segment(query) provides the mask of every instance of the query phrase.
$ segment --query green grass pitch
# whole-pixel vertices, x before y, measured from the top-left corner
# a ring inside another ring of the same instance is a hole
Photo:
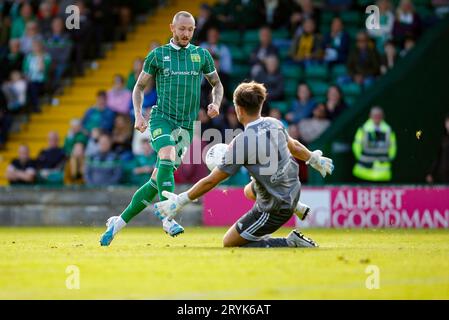
[[[186,233],[174,239],[170,238],[159,228],[126,228],[118,235],[110,247],[100,247],[98,241],[103,228],[81,228],[0,228],[0,299],[275,299],[390,299],[429,298],[434,299],[449,298],[449,231],[443,230],[309,230],[305,232],[320,244],[319,249],[221,249],[221,239],[226,229],[197,227],[186,228]],[[79,268],[79,289],[67,289],[66,278],[73,280],[74,273],[66,273],[69,264]],[[372,270],[373,265],[379,269],[379,288],[369,290],[366,286],[366,278],[376,274],[365,272]],[[286,235],[290,230],[282,228],[276,235]]]

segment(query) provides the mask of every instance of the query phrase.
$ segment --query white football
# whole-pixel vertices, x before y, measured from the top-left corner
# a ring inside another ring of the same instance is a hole
[[[218,143],[210,148],[206,153],[205,162],[209,170],[211,171],[222,162],[222,159],[228,148],[228,145],[223,143]]]

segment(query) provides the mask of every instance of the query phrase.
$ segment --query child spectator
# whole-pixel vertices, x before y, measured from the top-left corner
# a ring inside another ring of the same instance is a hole
[[[26,102],[27,84],[19,71],[12,71],[11,74],[10,81],[5,82],[2,86],[2,90],[6,98],[7,102],[7,107],[11,112],[15,112],[21,109],[25,106]]]
[[[77,185],[84,184],[85,155],[84,154],[84,144],[79,142],[75,143],[71,152],[70,156],[65,165],[64,176],[64,180],[65,184],[72,185]]]

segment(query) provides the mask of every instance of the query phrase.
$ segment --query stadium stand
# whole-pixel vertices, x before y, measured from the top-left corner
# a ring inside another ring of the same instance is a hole
[[[195,43],[207,42],[210,50],[220,65],[220,52],[230,53],[232,64],[226,63],[222,71],[230,80],[225,90],[228,100],[223,103],[222,117],[211,122],[212,126],[222,128],[228,125],[227,116],[232,91],[239,82],[252,79],[266,79],[275,83],[281,78],[284,84],[277,98],[268,102],[264,109],[265,114],[280,114],[280,118],[286,122],[295,138],[312,143],[309,133],[304,140],[297,125],[302,118],[292,122],[287,115],[303,105],[297,95],[299,86],[306,83],[311,92],[311,109],[305,118],[313,118],[315,106],[319,115],[324,103],[327,119],[331,128],[336,118],[357,106],[357,100],[381,75],[394,67],[396,61],[403,58],[415,45],[419,46],[419,37],[439,19],[441,8],[427,0],[377,1],[381,11],[381,28],[379,32],[364,32],[366,16],[364,10],[369,1],[364,0],[352,1],[278,1],[278,7],[264,7],[264,1],[251,1],[251,5],[242,5],[236,0],[218,2],[193,0],[186,3],[179,1],[169,1],[166,6],[147,8],[151,15],[142,23],[136,25],[133,31],[127,34],[125,26],[130,25],[132,8],[118,5],[118,24],[114,32],[117,36],[107,40],[124,40],[115,43],[102,59],[88,53],[98,50],[98,42],[108,37],[105,27],[96,29],[97,38],[86,48],[79,48],[80,43],[74,42],[74,57],[77,68],[84,64],[79,60],[87,57],[90,64],[84,71],[84,75],[73,77],[72,85],[64,86],[62,95],[54,95],[43,104],[40,113],[32,113],[28,120],[19,124],[19,130],[8,134],[1,132],[0,139],[3,149],[0,153],[0,185],[8,184],[5,174],[8,165],[17,155],[18,148],[23,143],[28,144],[32,159],[45,147],[48,134],[52,130],[62,137],[67,137],[72,119],[81,119],[88,108],[95,104],[98,91],[111,89],[116,76],[128,77],[127,88],[117,87],[118,92],[129,98],[129,91],[133,82],[133,63],[138,58],[142,59],[151,48],[167,41],[169,37],[168,23],[176,11],[185,10],[192,12],[197,18],[199,30]],[[22,15],[21,21],[11,24],[11,34],[29,25],[24,23],[32,16],[26,4],[21,7],[12,6],[10,14]],[[2,131],[11,127],[10,110],[2,106]],[[273,61],[272,56],[276,56],[279,62],[279,72],[274,70],[272,74],[265,72],[267,61]],[[3,57],[7,56],[8,35],[1,34]],[[131,151],[131,137],[117,144]],[[154,102],[154,88],[148,88],[146,99]],[[132,160],[133,154],[120,151],[123,161]],[[2,13],[2,24],[7,25],[8,18]],[[3,75],[3,84],[11,83],[7,76]],[[336,108],[334,94],[340,95]],[[212,27],[216,30],[213,35],[207,33]],[[95,26],[101,25],[100,21],[92,20]],[[394,48],[383,51],[389,43]],[[102,8],[90,8],[91,13]],[[41,26],[45,25],[45,19],[41,17]],[[122,120],[132,123],[132,118]],[[241,19],[251,15],[252,19]],[[77,75],[81,70],[73,70]],[[41,11],[49,10],[44,6]],[[313,139],[320,137],[313,134]]]

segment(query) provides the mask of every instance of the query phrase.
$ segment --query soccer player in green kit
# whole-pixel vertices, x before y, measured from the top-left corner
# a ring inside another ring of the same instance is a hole
[[[149,125],[152,148],[157,152],[158,159],[150,180],[135,192],[131,201],[121,215],[109,218],[107,222],[107,229],[100,239],[101,246],[108,246],[117,232],[121,230],[131,219],[142,211],[158,194],[161,201],[167,199],[162,195],[163,191],[174,192],[174,171],[179,166],[182,157],[187,148],[191,143],[193,135],[193,123],[196,119],[199,111],[201,82],[203,74],[212,86],[212,102],[208,106],[207,115],[212,118],[218,116],[223,94],[223,87],[214,66],[213,59],[208,51],[190,43],[195,29],[195,21],[192,15],[184,10],[176,14],[170,26],[173,36],[169,43],[150,52],[146,58],[143,69],[134,88],[132,97],[135,115],[135,128],[143,133],[148,127],[148,123],[141,113],[144,90],[151,77],[155,79],[158,98],[157,105],[152,108]],[[176,236],[185,230],[173,219],[160,217],[165,232],[172,236]]]

